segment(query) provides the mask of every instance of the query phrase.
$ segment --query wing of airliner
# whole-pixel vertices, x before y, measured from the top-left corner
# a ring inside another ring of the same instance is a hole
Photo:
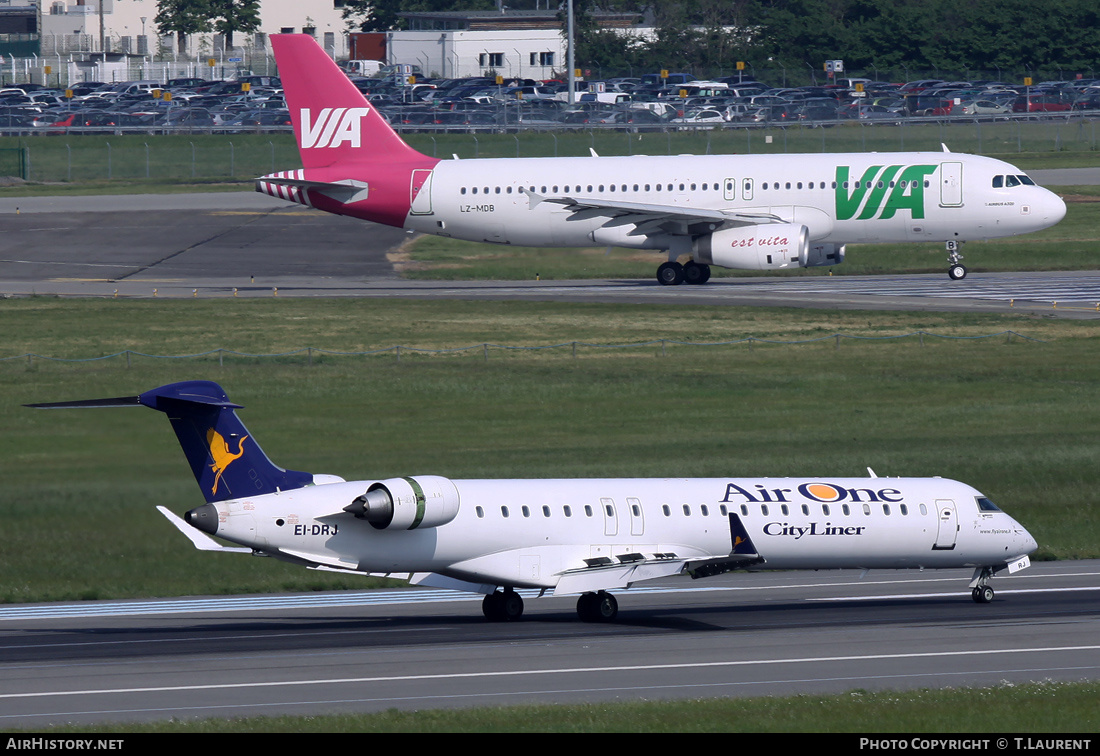
[[[666,234],[670,233],[687,235],[711,232],[723,228],[782,223],[786,221],[772,214],[714,210],[705,208],[627,202],[598,198],[569,197],[545,197],[524,188],[518,189],[528,196],[532,209],[543,202],[562,205],[572,214],[570,220],[586,220],[603,217],[608,219],[602,226],[607,229],[635,224],[635,229],[627,233],[633,237],[657,233]]]
[[[637,582],[688,573],[692,578],[707,577],[764,563],[764,558],[759,554],[739,516],[731,511],[729,518],[731,548],[729,553],[703,557],[682,558],[673,553],[627,553],[611,557],[600,557],[584,560],[587,566],[561,572],[554,591],[555,595],[604,591],[628,588]]]

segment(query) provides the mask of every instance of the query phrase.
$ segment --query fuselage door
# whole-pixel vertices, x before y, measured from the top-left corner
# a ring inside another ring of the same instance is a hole
[[[631,536],[637,536],[644,535],[644,520],[642,508],[639,499],[631,497],[627,497],[626,501],[629,513],[631,528]]]
[[[433,213],[431,195],[432,169],[417,169],[412,171],[410,191],[410,213],[416,215],[429,215]]]
[[[610,536],[616,536],[618,532],[618,521],[616,505],[613,499],[609,498],[601,498],[601,507],[605,522],[605,535]]]
[[[958,207],[963,205],[962,188],[962,173],[963,167],[961,162],[949,162],[940,164],[940,184],[941,192],[940,205],[946,207]]]
[[[724,191],[724,199],[727,201],[735,201],[737,198],[737,180],[734,178],[726,178],[723,183]]]
[[[955,503],[951,500],[937,500],[938,524],[937,537],[933,550],[951,550],[955,547],[958,530],[958,518]]]

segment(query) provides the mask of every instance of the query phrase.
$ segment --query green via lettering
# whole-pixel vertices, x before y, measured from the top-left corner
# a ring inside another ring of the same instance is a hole
[[[859,220],[892,218],[898,210],[909,209],[913,219],[923,219],[925,215],[924,195],[925,177],[935,172],[936,165],[917,165],[905,167],[896,166],[871,166],[865,170],[861,178],[849,189],[849,166],[836,167],[836,216],[838,220],[851,220],[863,208],[859,215]],[[900,178],[895,180],[900,170]]]

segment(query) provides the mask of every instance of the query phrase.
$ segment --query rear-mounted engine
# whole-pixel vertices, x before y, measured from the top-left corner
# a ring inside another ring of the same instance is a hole
[[[360,519],[364,519],[377,529],[407,530],[436,527],[449,523],[455,518],[459,510],[459,495],[456,487],[450,480],[437,476],[418,476],[412,477],[389,479],[372,484],[363,495],[358,497],[343,509]]]

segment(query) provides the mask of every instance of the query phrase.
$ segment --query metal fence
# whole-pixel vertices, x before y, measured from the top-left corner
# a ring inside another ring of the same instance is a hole
[[[997,155],[1070,151],[1085,152],[1098,150],[1097,116],[1066,119],[986,121],[946,119],[888,125],[851,122],[830,125],[808,124],[681,130],[673,127],[639,132],[614,126],[577,129],[519,128],[504,133],[426,129],[398,129],[414,148],[435,157],[548,157],[588,155],[592,149],[601,155],[750,154],[850,152],[942,151],[943,145],[955,152]],[[74,181],[108,179],[250,179],[272,172],[300,167],[300,158],[290,129],[211,135],[200,129],[180,130],[165,138],[160,128],[151,134],[60,135],[50,139],[16,138],[0,140],[0,176],[15,176],[34,181]]]

